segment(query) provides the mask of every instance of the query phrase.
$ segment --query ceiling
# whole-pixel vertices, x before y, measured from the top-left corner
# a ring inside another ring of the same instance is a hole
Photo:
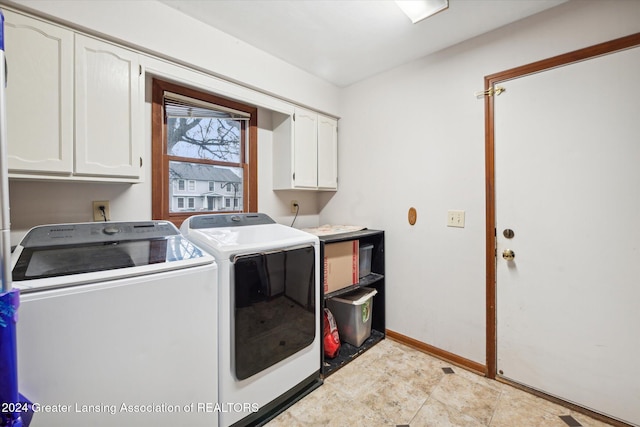
[[[343,87],[384,71],[558,5],[568,0],[449,0],[449,9],[413,25],[392,0],[158,0],[167,5],[216,28],[335,85]]]

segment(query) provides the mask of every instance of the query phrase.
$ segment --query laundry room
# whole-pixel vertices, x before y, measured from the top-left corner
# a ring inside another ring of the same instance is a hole
[[[20,401],[7,400],[2,382],[2,425],[18,425],[21,404],[32,426],[114,425],[232,425],[591,426],[640,426],[640,369],[634,357],[640,350],[640,339],[631,326],[640,322],[637,254],[640,230],[633,217],[640,207],[639,137],[640,85],[640,0],[445,0],[427,17],[409,18],[397,4],[422,1],[167,0],[1,0],[6,61],[6,124],[3,153],[7,185],[3,193],[3,256],[14,250],[13,286],[21,289],[23,305],[15,305],[18,343],[15,372]],[[338,301],[361,310],[370,330],[351,341],[343,328],[336,355],[328,354],[324,307],[340,327],[347,323]],[[93,372],[85,385],[97,394],[60,385],[44,371],[59,371],[84,351],[88,357],[73,370]],[[23,324],[44,357],[51,346],[51,365],[42,368],[36,356],[21,351],[21,310],[42,316]],[[84,310],[61,317],[29,282],[63,301],[83,301]],[[330,288],[329,267],[339,249],[346,251],[346,285]],[[63,286],[79,277],[78,284],[105,294],[98,298]],[[186,392],[157,390],[168,360],[167,380]],[[116,349],[113,357],[134,357],[131,365],[101,359]],[[145,290],[155,274],[162,297]],[[159,325],[181,339],[164,338]],[[74,250],[52,249],[72,241]],[[37,273],[54,265],[59,273]],[[268,305],[274,311],[256,321]]]

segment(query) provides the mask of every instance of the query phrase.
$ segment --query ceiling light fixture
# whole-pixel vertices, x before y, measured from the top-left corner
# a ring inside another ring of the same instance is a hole
[[[398,6],[409,18],[414,24],[423,20],[449,7],[448,0],[396,0],[395,2]]]

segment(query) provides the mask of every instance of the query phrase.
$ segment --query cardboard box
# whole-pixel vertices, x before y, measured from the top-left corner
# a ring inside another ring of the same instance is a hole
[[[325,294],[359,283],[359,240],[341,242],[324,244],[324,290]]]

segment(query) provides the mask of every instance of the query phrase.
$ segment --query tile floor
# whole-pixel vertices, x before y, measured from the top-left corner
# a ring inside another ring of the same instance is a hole
[[[383,426],[440,427],[565,427],[569,426],[602,427],[609,425],[504,384],[483,377],[430,356],[387,338],[326,379],[323,385],[268,423],[266,427],[327,426],[345,427],[357,426],[370,427]],[[443,368],[451,368],[453,373],[446,374]]]

